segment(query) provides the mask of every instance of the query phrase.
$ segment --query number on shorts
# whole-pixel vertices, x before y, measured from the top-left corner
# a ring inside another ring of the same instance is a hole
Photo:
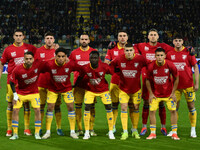
[[[175,106],[174,101],[171,101],[171,107],[174,108]]]
[[[106,100],[109,101],[110,101],[111,97],[110,99],[110,94],[108,93],[109,94],[105,94]]]
[[[188,97],[192,97],[193,96],[193,92],[187,92]]]
[[[39,104],[40,102],[40,98],[35,98],[37,104],[35,105],[41,105]]]
[[[138,93],[138,99],[141,99],[141,93]]]
[[[67,98],[70,100],[72,100],[73,96],[74,97],[72,92],[67,92]]]

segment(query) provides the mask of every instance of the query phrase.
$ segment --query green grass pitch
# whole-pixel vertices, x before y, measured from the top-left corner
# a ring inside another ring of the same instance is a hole
[[[182,97],[181,104],[179,112],[178,129],[178,134],[181,139],[180,141],[175,141],[168,137],[162,135],[160,131],[160,121],[157,113],[157,139],[153,140],[146,140],[146,136],[149,135],[149,129],[147,135],[143,137],[139,140],[132,138],[130,134],[131,124],[129,119],[129,138],[125,141],[120,141],[120,138],[122,130],[120,118],[119,114],[116,126],[118,132],[115,134],[116,140],[109,140],[106,134],[108,130],[105,109],[99,98],[96,107],[96,116],[95,125],[94,129],[98,135],[97,137],[92,137],[88,140],[83,140],[81,136],[79,139],[75,140],[69,137],[69,123],[67,119],[67,110],[66,106],[63,101],[62,108],[62,128],[66,136],[59,136],[56,134],[55,119],[53,120],[52,125],[52,131],[51,138],[46,140],[35,140],[33,136],[24,136],[23,133],[24,128],[23,121],[23,113],[22,108],[20,112],[19,129],[19,139],[14,141],[9,140],[9,138],[5,136],[7,127],[6,122],[6,114],[7,102],[5,101],[6,91],[6,75],[3,75],[1,81],[0,98],[1,102],[0,109],[0,150],[11,150],[18,149],[22,150],[26,149],[31,150],[46,150],[44,149],[52,150],[61,150],[63,149],[74,150],[78,149],[83,150],[83,149],[88,150],[96,149],[103,150],[121,150],[125,149],[140,150],[149,149],[147,150],[168,149],[182,150],[184,149],[191,150],[200,148],[200,130],[199,126],[200,122],[197,118],[197,133],[198,137],[194,139],[189,137],[190,131],[190,126],[188,114],[188,111],[184,97]],[[33,134],[34,130],[34,113],[32,110],[31,115],[31,121],[30,128]],[[196,97],[197,97],[196,106],[197,111],[198,115],[200,114],[199,105],[200,104],[199,99],[200,95],[198,90]],[[170,119],[169,112],[167,109],[167,130],[170,131]],[[141,122],[142,102],[140,108],[140,119],[138,129],[140,133],[141,127]],[[110,80],[110,76],[107,76],[108,80]],[[149,121],[148,124],[149,127]]]

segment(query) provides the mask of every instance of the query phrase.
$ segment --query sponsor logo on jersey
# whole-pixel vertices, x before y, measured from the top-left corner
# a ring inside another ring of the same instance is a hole
[[[126,67],[126,63],[121,63],[121,67],[124,68]]]
[[[104,72],[99,72],[99,75],[102,76]]]
[[[66,82],[66,80],[68,77],[68,75],[54,75],[53,78],[55,82],[60,83]]]
[[[19,65],[24,63],[24,57],[17,57],[19,58],[14,58],[15,65]]]
[[[114,56],[118,56],[118,51],[114,51]]]
[[[27,78],[27,74],[22,74],[22,78]]]
[[[28,50],[29,49],[24,49],[25,54]]]
[[[185,60],[187,57],[187,55],[182,55],[183,60]]]
[[[171,60],[175,60],[175,55],[171,55]]]
[[[135,78],[136,76],[137,70],[122,70],[122,72],[124,76],[124,77],[129,78]]]
[[[86,74],[90,77],[92,77],[92,73],[88,73]]]
[[[169,71],[169,69],[164,69],[165,73],[167,74]]]
[[[184,62],[182,63],[174,62],[174,64],[176,67],[178,71],[184,71],[185,69],[186,63]]]
[[[90,63],[90,61],[78,61],[78,64],[82,66],[86,64]]]
[[[140,63],[134,63],[134,66],[137,68],[139,64]]]
[[[11,56],[14,57],[16,56],[16,52],[11,52]]]
[[[146,51],[150,50],[149,49],[149,47],[145,46],[144,49]]]
[[[81,55],[76,55],[76,60],[80,60],[81,59]]]
[[[101,79],[99,78],[95,79],[90,79],[90,83],[93,85],[99,85],[101,81]]]
[[[52,74],[56,74],[57,72],[57,70],[55,69],[53,69],[51,70]]]
[[[168,77],[169,76],[158,77],[154,76],[154,82],[159,85],[161,85],[166,84]]]
[[[34,70],[35,73],[39,72],[38,71],[38,68]]]
[[[151,61],[156,60],[155,58],[155,54],[153,53],[146,53],[146,59]]]
[[[68,73],[69,69],[70,68],[65,68],[65,72]]]
[[[43,58],[45,58],[45,53],[40,53],[40,57]]]
[[[153,70],[153,74],[157,74],[157,70]]]
[[[28,79],[24,80],[25,84],[31,84],[35,82],[36,82],[36,81],[38,77],[38,75],[35,76],[35,77]]]

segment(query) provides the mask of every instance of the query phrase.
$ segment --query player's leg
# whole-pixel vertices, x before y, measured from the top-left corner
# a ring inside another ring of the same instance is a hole
[[[48,89],[47,94],[47,105],[46,120],[46,132],[42,137],[42,139],[45,139],[50,138],[51,132],[51,125],[53,118],[53,113],[55,106],[56,101],[58,97],[58,94],[50,91]]]
[[[128,102],[130,98],[129,95],[121,90],[119,92],[119,99],[121,106],[121,120],[123,131],[121,138],[121,140],[126,140],[128,137],[128,114],[127,112]]]
[[[57,130],[57,134],[61,136],[64,136],[64,134],[61,128],[61,117],[62,119],[61,114],[61,107],[60,109],[61,101],[61,96],[59,93],[55,106],[55,114],[56,124]]]
[[[24,104],[24,125],[25,129],[24,130],[24,134],[28,136],[32,135],[31,132],[30,128],[29,130],[30,124],[30,117],[31,113],[30,109],[29,102],[24,102],[23,106]]]
[[[150,135],[145,139],[149,139],[149,140],[157,138],[156,137],[156,111],[158,108],[159,102],[160,102],[159,98],[156,98],[155,100],[154,98],[150,104],[150,133],[151,131]]]
[[[96,111],[95,110],[95,104],[97,100],[95,96],[95,100],[93,101],[95,101],[91,106],[90,113],[91,113],[90,117],[91,115],[90,120],[90,130],[89,128],[90,132],[91,137],[92,136],[96,136],[98,135],[94,132],[94,128],[95,116]]]
[[[101,93],[100,96],[103,103],[104,103],[107,114],[107,119],[109,131],[108,133],[109,139],[115,139],[113,132],[113,114],[111,104],[111,97],[109,91],[108,91]]]
[[[75,107],[76,121],[78,129],[77,134],[78,135],[83,135],[82,119],[82,105],[84,97],[85,91],[84,89],[77,87],[75,87],[73,91],[75,103]]]
[[[167,106],[170,112],[171,116],[171,125],[172,135],[172,139],[176,140],[180,140],[180,139],[177,134],[177,118],[176,107],[176,103],[171,99],[167,99],[169,100],[164,100],[167,102]]]
[[[6,136],[12,136],[12,119],[13,107],[12,103],[13,97],[13,93],[11,88],[9,84],[7,84],[7,87],[6,100],[8,102],[7,111],[6,109],[7,121],[7,131]]]
[[[190,135],[192,138],[196,138],[197,137],[196,132],[196,128],[197,112],[195,106],[195,102],[196,98],[195,93],[193,89],[193,87],[189,88],[188,88],[184,90],[184,94],[187,101],[187,105],[189,110],[189,116],[191,127],[191,131]]]
[[[165,106],[163,101],[162,100],[159,104],[159,115],[161,123],[161,132],[165,137],[167,135],[166,124],[166,113]]]
[[[62,93],[62,95],[64,100],[67,106],[68,112],[68,118],[70,126],[70,137],[72,137],[74,139],[78,139],[78,137],[76,133],[75,132],[75,124],[76,120],[75,117],[74,102],[74,98],[72,90],[64,93]]]
[[[110,84],[110,92],[112,103],[113,118],[113,130],[114,134],[116,131],[115,124],[116,126],[116,121],[118,116],[118,112],[119,98],[119,89],[118,85],[111,83]]]
[[[41,126],[40,135],[42,135],[43,120],[44,118],[44,111],[47,99],[47,89],[46,88],[38,87],[38,89],[40,97],[40,106],[41,120]]]

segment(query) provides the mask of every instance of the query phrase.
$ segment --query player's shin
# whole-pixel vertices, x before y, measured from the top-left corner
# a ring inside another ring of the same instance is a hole
[[[122,127],[124,132],[128,132],[127,130],[128,126],[127,128],[128,122],[128,115],[126,110],[123,111],[122,109],[121,114],[121,119]]]
[[[110,110],[106,110],[107,114],[107,119],[108,123],[109,131],[113,130],[113,113],[111,108]]]
[[[72,111],[68,111],[68,118],[70,126],[70,131],[74,133],[75,133],[75,112],[73,109]]]
[[[149,113],[149,105],[144,105],[143,108],[142,115],[142,119],[143,127],[148,127],[146,126],[147,124]],[[144,101],[145,101],[145,100],[144,99]]]
[[[53,121],[53,111],[47,111],[46,116],[46,128],[47,132],[49,132],[50,134],[52,119]]]
[[[9,107],[8,106],[6,111],[7,117],[7,130],[12,130],[12,116],[13,110],[11,106],[11,108]]]
[[[82,130],[81,131],[83,130],[82,125],[82,103],[80,104],[75,104],[75,110],[76,116],[76,120],[78,128],[78,130]]]
[[[29,129],[30,123],[30,117],[31,113],[30,108],[24,108],[24,122],[25,130],[28,129]]]
[[[94,128],[95,114],[95,108],[94,103],[91,107],[90,114],[91,112],[90,123],[90,129],[88,130],[92,131]]]
[[[196,123],[197,113],[195,108],[191,108],[193,109],[189,110],[189,116],[191,127],[196,127]]]
[[[113,125],[115,126],[118,115],[118,107],[119,103],[112,103],[113,119]]]
[[[56,105],[55,108],[55,116],[57,129],[61,129],[61,114],[60,105]]]
[[[166,113],[165,106],[162,102],[159,106],[159,115],[161,122],[162,128],[165,128],[166,120]]]

